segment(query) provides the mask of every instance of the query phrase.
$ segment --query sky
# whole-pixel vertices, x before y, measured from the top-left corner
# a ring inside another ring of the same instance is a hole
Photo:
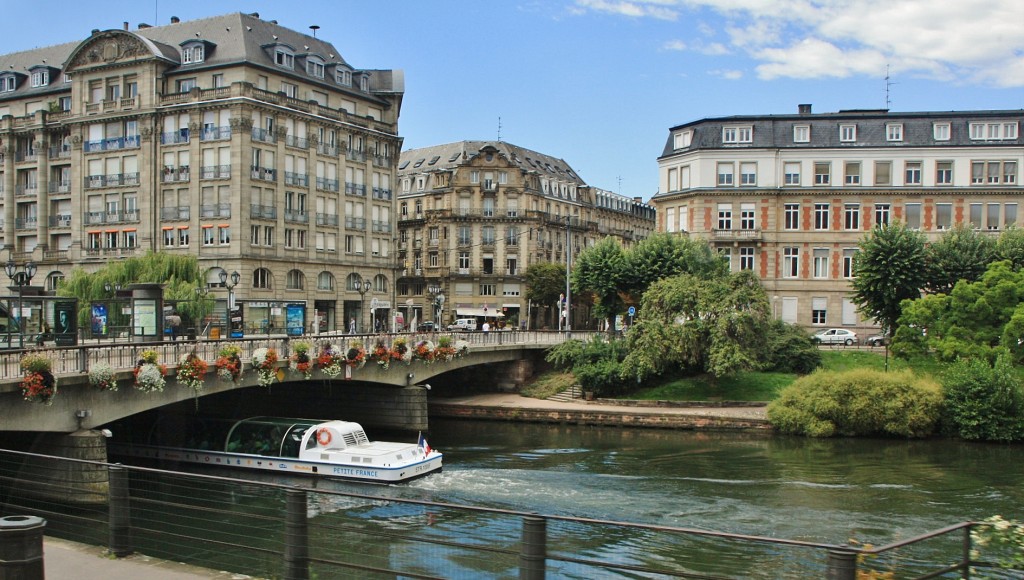
[[[0,54],[85,39],[92,29],[135,28],[141,23],[165,25],[175,15],[183,21],[233,12],[253,12],[300,32],[318,24],[317,36],[332,43],[353,68],[404,70],[407,85],[398,126],[406,149],[465,140],[499,139],[565,160],[590,185],[648,201],[658,190],[657,159],[673,126],[709,117],[796,113],[798,104],[812,104],[814,112],[887,108],[896,112],[1024,108],[1024,0],[505,0],[390,1],[304,0],[299,4],[278,1],[154,0],[68,2],[64,0],[0,0],[0,11],[8,25],[0,39]]]

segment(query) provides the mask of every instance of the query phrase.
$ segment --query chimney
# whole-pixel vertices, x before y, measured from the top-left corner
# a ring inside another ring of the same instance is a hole
[[[150,25],[146,23],[139,23],[138,28],[139,29],[146,29],[151,28],[151,25]]]
[[[171,24],[178,24],[180,21],[180,19],[176,16],[171,16],[170,21]]]
[[[123,24],[123,30],[128,31],[129,29],[129,23],[128,21],[124,21]]]
[[[641,196],[634,196],[633,199],[636,203],[643,203],[643,200]]]
[[[808,115],[812,114],[812,104],[798,104],[798,113],[801,115]]]

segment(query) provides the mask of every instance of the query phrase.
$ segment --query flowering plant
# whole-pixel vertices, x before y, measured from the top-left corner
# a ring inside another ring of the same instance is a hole
[[[398,337],[394,340],[390,352],[391,360],[402,361],[408,364],[411,362],[412,356],[412,352],[408,346],[405,338]]]
[[[343,358],[340,348],[336,345],[325,343],[317,360],[317,364],[324,374],[331,378],[337,377],[342,371]]]
[[[202,390],[206,372],[208,369],[208,364],[193,351],[184,355],[177,369],[176,379],[180,383],[191,389],[197,394]]]
[[[21,366],[26,374],[21,383],[22,392],[24,400],[31,402],[39,402],[45,405],[51,405],[53,399],[57,393],[56,379],[51,373],[52,361],[43,355],[30,353],[25,355],[21,360]]]
[[[154,349],[147,349],[142,352],[134,370],[135,380],[135,388],[145,392],[158,392],[162,391],[165,385],[165,376],[167,372],[166,366],[159,364],[158,359],[159,355]]]
[[[390,350],[382,342],[378,341],[374,348],[371,356],[377,363],[381,370],[388,370],[391,358]]]
[[[984,551],[985,560],[995,562],[1000,569],[1019,570],[1024,568],[1024,523],[1012,520],[1006,520],[1001,516],[995,515],[972,527],[970,535],[973,548],[971,552],[971,560],[981,560]],[[972,568],[971,576],[974,577],[979,571]]]
[[[430,364],[435,360],[436,354],[436,349],[432,341],[426,340],[422,340],[417,343],[414,350],[414,357],[422,361],[426,364]]]
[[[219,350],[218,357],[215,362],[218,377],[224,380],[231,381],[238,381],[241,375],[242,369],[242,365],[240,357],[241,349],[238,345],[226,345]]]
[[[311,347],[310,342],[301,341],[293,344],[294,353],[290,356],[290,367],[297,372],[301,373],[307,381],[311,377],[313,366],[313,362],[308,354]]]
[[[366,351],[361,341],[353,341],[349,343],[349,347],[346,353],[346,364],[351,367],[356,368],[361,368],[364,366],[366,357]]]
[[[460,339],[455,341],[454,346],[456,352],[456,356],[459,357],[466,355],[469,351],[469,345],[468,341]]]
[[[115,378],[115,374],[113,369],[109,364],[103,363],[98,363],[91,366],[89,372],[89,384],[101,390],[112,391],[117,391],[117,382]]]
[[[441,336],[438,340],[438,344],[435,350],[435,359],[445,362],[450,361],[455,358],[458,352],[453,345],[452,337],[448,336]]]
[[[259,348],[254,351],[252,360],[252,364],[258,375],[258,383],[262,386],[270,386],[276,377],[276,372],[275,365],[278,360],[278,355],[275,349],[271,348]]]

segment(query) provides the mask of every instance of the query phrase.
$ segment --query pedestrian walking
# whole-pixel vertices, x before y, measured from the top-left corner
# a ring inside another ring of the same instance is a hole
[[[355,334],[356,332],[356,322],[354,317],[350,319],[349,328],[349,334]]]

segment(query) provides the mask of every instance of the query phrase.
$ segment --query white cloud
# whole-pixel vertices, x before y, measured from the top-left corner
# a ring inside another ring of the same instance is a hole
[[[683,51],[687,49],[687,46],[685,42],[681,40],[671,40],[664,43],[662,49],[670,51]]]
[[[738,70],[719,69],[717,70],[712,70],[708,71],[709,75],[721,78],[727,80],[740,80],[743,76],[743,72]]]
[[[1024,35],[1020,30],[1024,17],[1024,0],[957,0],[941,2],[926,0],[577,0],[577,6],[585,9],[634,17],[681,21],[693,33],[712,38],[714,29],[703,21],[720,19],[728,37],[728,45],[712,42],[705,44],[689,43],[691,49],[713,56],[740,52],[760,63],[755,67],[760,78],[823,78],[862,75],[881,77],[889,64],[894,74],[967,83],[972,82],[1004,87],[1024,86]]]

